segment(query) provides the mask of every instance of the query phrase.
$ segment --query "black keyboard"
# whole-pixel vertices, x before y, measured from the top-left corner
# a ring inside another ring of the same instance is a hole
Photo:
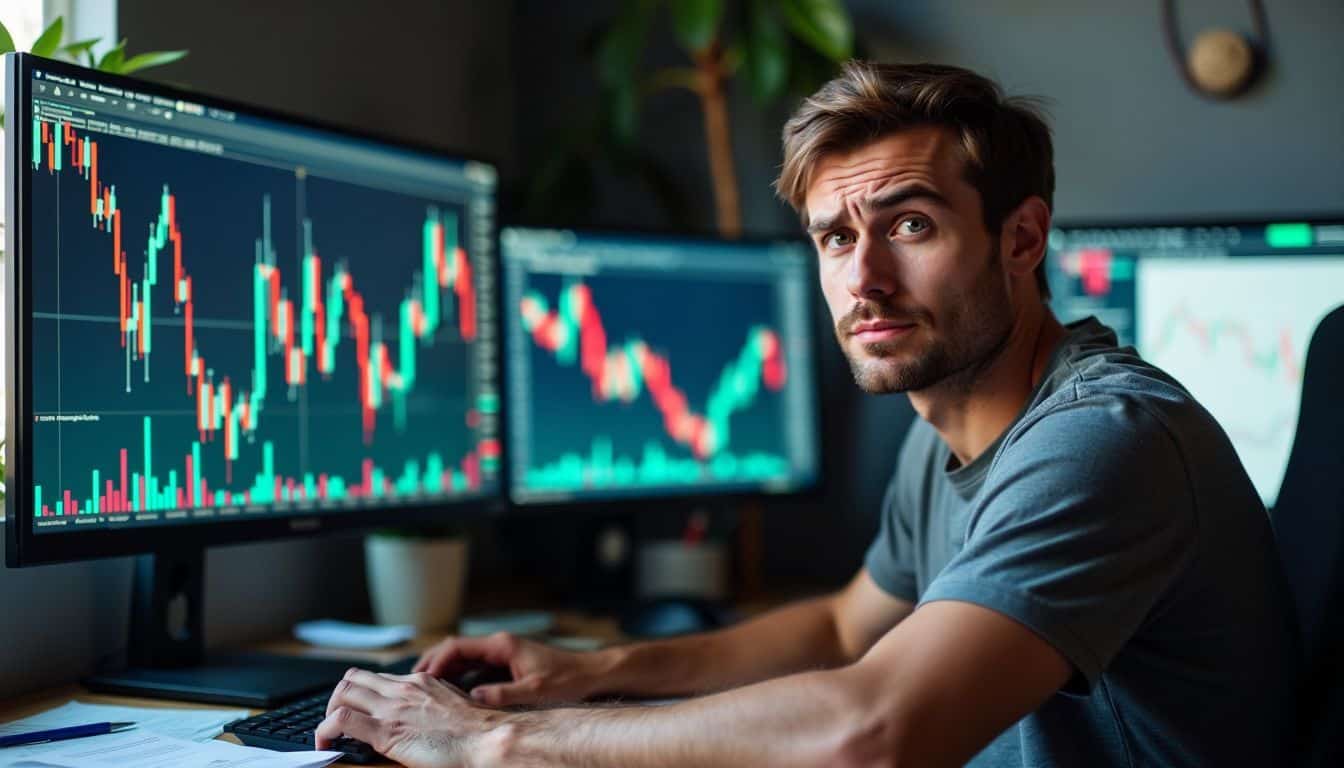
[[[225,732],[232,733],[245,745],[280,751],[294,751],[313,750],[315,746],[314,731],[324,718],[331,691],[326,691],[291,703],[283,707],[235,722],[225,727]],[[369,763],[380,757],[367,743],[350,738],[340,738],[329,749],[345,753],[342,760],[355,763]]]
[[[332,692],[328,690],[290,703],[280,708],[268,711],[227,725],[224,730],[234,735],[245,745],[280,751],[294,751],[313,750],[315,746],[314,731],[325,717],[327,706]],[[369,763],[381,758],[367,743],[352,738],[342,737],[334,742],[328,749],[345,753],[341,760],[354,763]],[[509,681],[508,668],[486,667],[469,670],[452,682],[465,691],[481,684]],[[415,662],[414,657],[383,667],[380,671],[396,674],[407,674]]]

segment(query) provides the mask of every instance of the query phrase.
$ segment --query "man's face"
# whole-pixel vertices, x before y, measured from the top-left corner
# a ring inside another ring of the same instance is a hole
[[[934,126],[901,131],[848,152],[826,155],[819,163],[805,197],[809,232],[818,251],[822,289],[833,318],[838,339],[860,387],[869,393],[919,391],[957,375],[967,385],[1007,340],[1014,315],[999,257],[997,233],[985,232],[979,193],[963,179],[964,156],[951,132]]]

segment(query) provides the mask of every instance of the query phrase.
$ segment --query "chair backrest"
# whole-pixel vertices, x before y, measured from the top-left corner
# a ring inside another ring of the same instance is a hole
[[[1271,515],[1285,573],[1294,598],[1305,652],[1303,687],[1299,710],[1307,765],[1344,765],[1344,583],[1344,457],[1344,305],[1331,311],[1314,331],[1307,353],[1298,423],[1282,486]]]

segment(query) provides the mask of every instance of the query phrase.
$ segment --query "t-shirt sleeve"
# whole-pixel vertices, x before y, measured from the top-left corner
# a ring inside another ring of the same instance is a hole
[[[917,599],[917,585],[912,554],[912,538],[911,531],[900,513],[898,484],[900,472],[894,474],[885,493],[881,511],[881,521],[879,533],[870,546],[865,558],[865,566],[871,578],[882,590],[892,596],[914,603]]]
[[[921,601],[954,600],[977,604],[1013,618],[1053,645],[1077,670],[1066,690],[1088,691],[1118,652],[1139,629],[1193,556],[1198,525],[1183,456],[1171,435],[1157,418],[1133,401],[1110,397],[1078,400],[1055,409],[1022,430],[1000,454],[971,513],[965,546],[927,588]]]
[[[864,563],[870,577],[885,592],[893,596],[913,603],[918,600],[918,587],[911,520],[916,497],[930,461],[933,433],[926,423],[917,420],[909,430],[902,446],[895,470],[885,492],[880,512],[881,518],[879,533],[868,549]]]

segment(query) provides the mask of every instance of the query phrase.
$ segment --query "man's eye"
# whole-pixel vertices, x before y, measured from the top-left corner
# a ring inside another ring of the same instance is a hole
[[[823,245],[827,247],[843,247],[853,243],[853,238],[849,233],[839,232],[835,232],[827,235],[823,238]]]
[[[911,235],[919,235],[931,228],[931,223],[927,218],[918,216],[905,219],[898,223],[897,229],[900,234]]]

